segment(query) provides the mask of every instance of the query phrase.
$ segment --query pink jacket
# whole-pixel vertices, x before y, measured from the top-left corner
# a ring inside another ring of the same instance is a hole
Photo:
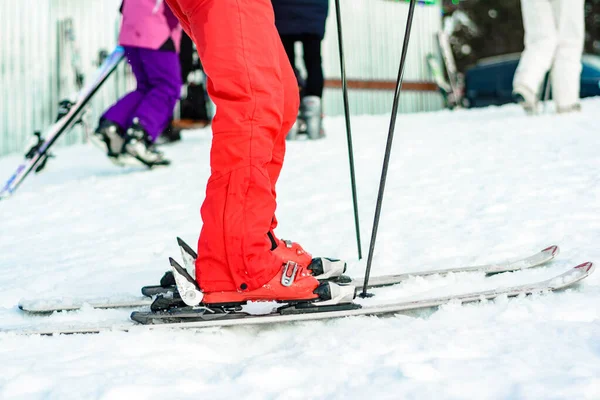
[[[129,46],[153,49],[159,49],[170,37],[173,41],[176,49],[179,52],[182,30],[179,22],[165,2],[161,0],[124,0],[122,7],[122,15],[123,15],[119,37],[119,44],[123,46]]]

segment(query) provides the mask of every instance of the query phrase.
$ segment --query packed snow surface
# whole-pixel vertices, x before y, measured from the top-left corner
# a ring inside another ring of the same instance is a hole
[[[600,272],[571,289],[561,292],[461,305],[454,302],[433,310],[384,318],[366,317],[264,326],[199,330],[137,331],[51,337],[0,334],[0,399],[13,399],[359,399],[600,399]],[[584,100],[582,114],[526,116],[518,106],[399,116],[372,270],[375,275],[493,263],[527,256],[555,243],[562,253],[548,266],[489,277],[476,273],[410,279],[403,284],[374,291],[375,297],[359,301],[367,305],[509,286],[547,279],[585,261],[600,261],[600,99]],[[0,204],[0,329],[78,324],[118,324],[128,321],[130,310],[95,310],[88,306],[79,311],[45,316],[25,316],[16,306],[21,299],[70,299],[137,296],[142,285],[156,284],[168,266],[168,256],[179,258],[176,235],[195,245],[201,225],[199,213],[209,173],[210,129],[185,132],[183,141],[163,149],[174,165],[154,170],[115,167],[91,144],[57,148],[44,173],[29,177],[13,197]],[[355,116],[352,120],[364,259],[357,260],[344,118],[325,118],[326,140],[289,142],[285,164],[278,186],[278,236],[300,242],[311,254],[346,258],[351,276],[361,276],[364,272],[390,116]],[[0,178],[7,179],[21,160],[17,155],[0,159]]]

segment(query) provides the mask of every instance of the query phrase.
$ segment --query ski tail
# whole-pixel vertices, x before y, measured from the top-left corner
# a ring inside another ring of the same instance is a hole
[[[187,306],[197,306],[202,302],[204,295],[200,289],[196,281],[187,271],[172,258],[169,258],[178,291],[181,298]]]
[[[184,240],[179,237],[177,237],[177,242],[183,253],[184,251],[188,255],[195,259],[197,258],[197,254]]]
[[[196,276],[195,263],[197,258],[197,254],[184,240],[177,236],[177,241],[183,260],[185,268],[189,275],[195,280]]]

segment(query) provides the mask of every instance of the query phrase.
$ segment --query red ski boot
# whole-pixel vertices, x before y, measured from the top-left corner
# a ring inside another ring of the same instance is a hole
[[[208,306],[243,304],[249,301],[309,302],[315,302],[315,305],[332,305],[352,302],[355,296],[355,287],[350,285],[346,286],[341,286],[331,282],[320,282],[303,267],[294,262],[290,261],[283,265],[281,271],[268,282],[258,289],[244,292],[235,291],[202,293],[196,282],[187,272],[184,268],[171,259],[171,264],[178,290],[182,300],[189,306],[196,306],[201,303]]]
[[[307,252],[297,243],[291,241],[276,238],[272,232],[268,232],[268,236],[272,246],[272,252],[282,260],[282,264],[290,260],[307,269],[317,280],[327,280],[340,277],[346,271],[346,263],[340,260],[321,257],[313,258],[311,254]]]
[[[287,240],[279,239],[275,239],[276,247],[272,249],[272,253],[279,257],[283,262],[290,260],[306,268],[309,266],[313,258],[311,254],[307,252],[297,243]]]

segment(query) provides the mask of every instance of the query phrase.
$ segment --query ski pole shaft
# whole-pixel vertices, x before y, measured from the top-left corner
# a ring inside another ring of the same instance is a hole
[[[335,2],[337,22],[338,40],[342,86],[346,128],[351,182],[351,186],[353,201],[355,226],[358,255],[358,260],[362,259],[362,252],[358,206],[355,174],[351,126],[349,104],[348,98],[347,81],[345,67],[345,59],[343,47],[343,41],[342,26],[340,6],[340,0],[336,0]]]
[[[360,297],[368,297],[367,289],[374,251],[381,211],[388,169],[397,115],[398,111],[399,101],[407,52],[416,2],[416,0],[410,0],[410,3],[399,68],[393,103],[390,123],[382,171],[379,188],[369,250],[363,290]]]

